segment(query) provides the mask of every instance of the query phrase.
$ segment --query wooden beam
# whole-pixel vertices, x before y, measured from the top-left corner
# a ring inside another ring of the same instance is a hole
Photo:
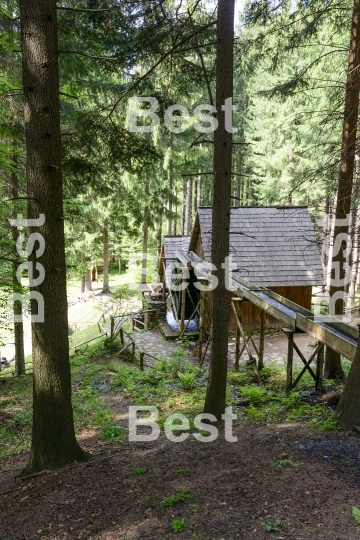
[[[265,335],[266,318],[266,314],[264,310],[263,309],[261,312],[261,317],[260,322],[261,320],[260,329],[260,337],[259,356],[259,360],[258,365],[260,371],[264,366],[264,355]]]
[[[315,390],[320,391],[324,390],[323,389],[323,376],[324,354],[324,344],[320,342],[318,342],[318,346],[316,362],[316,371]]]
[[[237,309],[234,304],[235,303],[231,302],[231,305],[235,315],[236,320],[240,333],[243,338],[244,342],[244,345],[247,351],[249,357],[249,361],[252,365],[254,370],[254,372],[258,380],[258,382],[261,382],[260,374],[257,367],[256,362],[251,353],[250,347],[249,346],[242,326],[238,316]]]
[[[287,367],[286,392],[290,390],[292,386],[293,368],[293,357],[294,329],[290,328],[282,328],[283,332],[287,335],[288,341]]]
[[[296,319],[296,326],[316,339],[347,358],[353,360],[355,356],[356,349],[356,345],[348,341],[345,336],[342,337],[333,332],[329,326],[325,327],[310,319],[298,313]]]

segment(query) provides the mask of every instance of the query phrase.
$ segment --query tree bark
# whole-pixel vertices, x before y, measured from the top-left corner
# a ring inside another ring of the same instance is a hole
[[[162,239],[163,219],[163,210],[162,206],[159,210],[158,220],[157,233],[156,238],[157,236],[157,252],[159,258],[161,255],[162,243]]]
[[[26,162],[28,201],[28,218],[37,220],[40,214],[45,215],[45,222],[41,227],[29,227],[29,233],[39,232],[45,240],[45,251],[37,260],[35,251],[29,256],[30,264],[40,263],[45,268],[45,278],[42,283],[30,288],[42,295],[44,302],[44,322],[32,322],[33,376],[33,419],[31,452],[29,464],[22,474],[26,475],[47,469],[55,469],[75,460],[81,460],[89,457],[76,442],[71,401],[71,381],[69,355],[66,278],[64,239],[63,198],[61,159],[58,53],[56,0],[20,0],[20,5],[25,132],[27,157]],[[36,301],[31,301],[31,313],[36,314],[38,309]]]
[[[201,174],[199,174],[198,178],[197,179],[197,189],[196,206],[196,210],[198,210],[201,205]],[[201,173],[201,170],[198,172]]]
[[[148,234],[150,213],[150,209],[147,204],[150,193],[149,188],[148,182],[145,187],[146,206],[144,211],[143,226],[142,230],[143,234],[142,257],[141,283],[142,284],[147,284],[147,262],[148,240]]]
[[[352,363],[350,371],[345,385],[344,390],[337,408],[335,412],[339,414],[339,419],[340,423],[348,427],[360,425],[360,394],[359,390],[360,370],[360,338],[359,340],[355,356],[355,357]],[[357,326],[360,332],[360,325]]]
[[[103,285],[102,294],[109,294],[109,236],[108,223],[108,219],[104,219],[103,236]]]
[[[325,202],[325,207],[323,225],[323,239],[322,258],[322,262],[324,274],[325,276],[327,272],[329,253],[329,237],[331,228],[330,207],[330,198],[327,194]]]
[[[358,210],[356,207],[353,211],[352,219],[351,236],[352,247],[351,252],[349,256],[349,264],[351,268],[351,277],[350,281],[347,307],[350,312],[355,303],[355,290],[357,273],[358,265]]]
[[[348,235],[349,228],[346,223],[338,225],[350,214],[351,206],[351,199],[355,158],[358,114],[359,105],[360,77],[360,0],[354,0],[353,9],[350,45],[348,64],[345,101],[340,167],[338,179],[338,192],[335,216],[337,222],[334,233],[334,239],[339,235]],[[340,249],[333,250],[330,290],[330,298],[339,292],[345,294],[347,287],[345,283],[346,267],[346,257],[344,253],[348,243],[342,239]],[[326,347],[325,376],[329,378],[337,378],[344,379],[345,375],[341,365],[340,355]],[[334,315],[343,316],[345,304],[344,296],[336,301]],[[335,277],[335,268],[338,264],[338,278]]]
[[[187,194],[187,182],[184,178],[183,183],[183,191],[182,210],[182,235],[185,235],[186,227],[186,220]]]
[[[23,322],[14,322],[14,332],[15,354],[15,374],[18,376],[25,374],[24,334]],[[16,262],[18,255],[16,245],[18,237],[18,232],[16,227],[12,227],[11,231],[13,243],[13,257],[14,261],[12,265],[12,270],[13,292],[14,294],[19,292],[19,283],[17,277],[17,271],[18,265]],[[12,158],[14,169],[11,174],[10,195],[11,198],[15,199],[19,196],[18,189],[18,180],[16,172],[17,166],[17,157],[15,154]],[[23,315],[22,303],[19,301],[14,301],[14,315]],[[17,218],[15,214],[13,218]]]
[[[185,222],[184,233],[185,235],[189,235],[191,230],[191,226],[192,204],[192,196],[193,184],[192,177],[187,178],[186,187],[186,196],[185,217]]]
[[[239,153],[238,160],[238,175],[236,178],[236,206],[240,206],[241,204],[241,176],[242,170],[241,153]]]
[[[176,200],[175,205],[175,214],[176,214],[174,219],[173,230],[173,234],[176,235],[177,235],[177,230],[178,212],[178,205],[177,194],[177,190],[175,187],[175,196]]]
[[[203,412],[213,414],[219,421],[225,409],[226,381],[227,375],[228,333],[228,322],[229,310],[228,293],[225,282],[225,272],[222,265],[229,254],[229,240],[231,192],[232,146],[232,135],[225,127],[225,113],[222,109],[226,99],[233,97],[233,50],[234,28],[234,6],[235,0],[219,0],[218,5],[217,30],[216,77],[216,100],[217,118],[219,122],[218,128],[214,133],[214,151],[213,166],[214,174],[213,197],[212,226],[212,262],[216,267],[215,274],[219,280],[218,285],[212,292],[212,319],[213,335],[209,379]]]
[[[171,157],[170,160],[169,164],[168,181],[168,187],[170,194],[168,205],[168,209],[169,213],[168,222],[167,233],[168,235],[172,235],[172,221],[173,221],[171,216],[172,210],[172,203],[171,199],[173,187],[173,165]]]

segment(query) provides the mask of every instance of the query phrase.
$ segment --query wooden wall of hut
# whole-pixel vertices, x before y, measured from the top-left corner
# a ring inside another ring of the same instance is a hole
[[[270,288],[270,290],[307,309],[311,310],[312,287],[306,286],[300,286],[296,287],[276,287]],[[242,306],[243,326],[249,328],[254,327],[260,313],[260,309],[256,305],[249,301],[243,301]],[[282,323],[268,314],[266,314],[266,328],[275,328],[282,327],[284,323]],[[236,329],[236,321],[232,309],[230,309],[229,316],[229,329]],[[230,293],[229,303],[234,295]],[[255,326],[260,327],[260,319]]]

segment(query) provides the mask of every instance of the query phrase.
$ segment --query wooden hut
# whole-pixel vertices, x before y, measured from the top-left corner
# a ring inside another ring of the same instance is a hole
[[[230,223],[230,251],[236,271],[246,280],[256,286],[267,288],[306,308],[311,310],[312,287],[324,285],[324,275],[319,250],[309,212],[307,207],[235,207],[231,208]],[[212,207],[201,207],[197,213],[188,249],[206,261],[211,263],[212,227]],[[258,319],[261,310],[249,301],[243,303],[242,312],[244,326],[252,327]],[[280,323],[267,314],[266,319],[266,327],[278,327]],[[230,328],[235,328],[237,322],[231,309],[228,317]],[[208,312],[212,293],[207,293]],[[229,303],[233,294],[229,292]]]
[[[164,236],[162,246],[159,262],[159,266],[158,270],[160,281],[164,282],[164,265],[166,266],[170,265],[172,261],[176,260],[176,252],[188,252],[189,248],[190,236],[185,236],[177,235],[169,236]]]

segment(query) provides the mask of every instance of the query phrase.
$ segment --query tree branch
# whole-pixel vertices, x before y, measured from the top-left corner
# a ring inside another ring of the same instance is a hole
[[[217,19],[205,25],[200,28],[194,33],[184,38],[178,43],[175,45],[168,51],[143,75],[128,88],[111,107],[109,114],[108,113],[107,118],[112,114],[122,99],[125,97],[135,88],[147,77],[169,56],[180,46],[188,41],[192,38],[197,34],[210,27],[217,23]]]
[[[76,54],[82,56],[88,57],[93,59],[108,60],[116,61],[117,59],[117,57],[98,56],[92,55],[78,51],[70,50],[58,50],[59,53],[63,53]]]
[[[110,8],[89,9],[83,8],[75,8],[69,7],[57,6],[57,10],[71,11],[74,12],[95,12],[95,13],[112,11],[112,10],[116,9],[121,6],[114,6]]]

